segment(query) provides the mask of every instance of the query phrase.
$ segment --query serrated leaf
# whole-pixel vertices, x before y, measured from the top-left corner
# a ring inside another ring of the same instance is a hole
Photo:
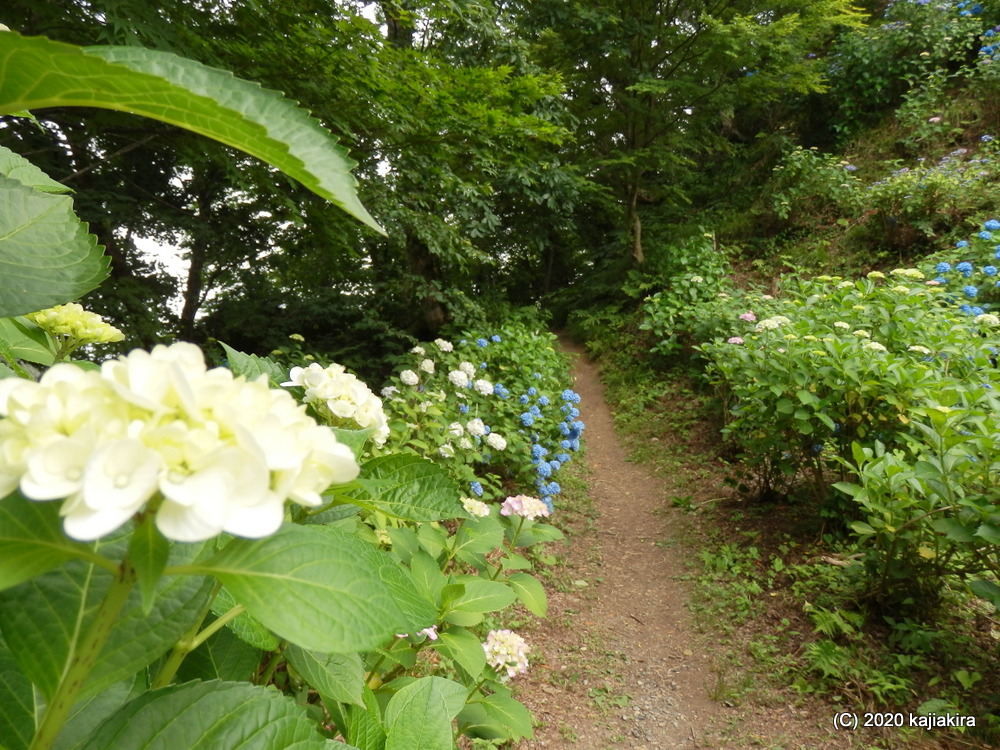
[[[263,358],[253,354],[246,354],[232,348],[223,342],[219,342],[226,353],[229,369],[236,375],[242,375],[248,380],[256,380],[261,374],[266,375],[271,385],[278,386],[287,379],[288,374],[283,367],[267,358]]]
[[[450,606],[453,611],[483,613],[501,610],[514,602],[517,597],[514,591],[505,582],[485,580],[476,576],[466,575],[455,576],[457,582],[464,584],[465,588],[464,593]]]
[[[309,685],[317,691],[325,700],[329,699],[337,702],[363,706],[362,694],[364,686],[365,669],[358,654],[322,654],[310,651],[291,645],[282,653],[289,663]]]
[[[375,458],[363,464],[361,477],[356,481],[363,489],[352,496],[352,502],[367,508],[404,520],[428,522],[459,517],[464,514],[460,501],[460,493],[457,486],[443,467],[427,459],[410,455],[391,455]]]
[[[223,750],[231,748],[243,750],[323,750],[330,745],[317,733],[317,725],[307,717],[305,709],[275,690],[243,683],[211,681],[186,683],[148,692],[131,701],[108,718],[80,750]]]
[[[77,640],[85,633],[111,581],[111,573],[84,561],[72,560],[57,569],[0,593],[0,626],[23,671],[28,674],[46,700],[50,700],[77,647]],[[143,615],[139,591],[133,590],[96,664],[80,694],[81,701],[130,676],[164,654],[191,627],[206,603],[212,581],[196,577],[176,577],[161,581],[155,605],[149,615]],[[124,553],[125,541],[119,538],[97,543],[98,550],[109,550],[119,557]],[[175,557],[178,562],[186,562],[193,558],[199,545],[181,545]]]
[[[372,563],[370,553],[378,551],[353,536],[334,529],[315,526],[284,525],[275,535],[259,540],[234,539],[211,559],[192,566],[192,570],[216,576],[240,603],[265,626],[280,636],[301,647],[325,653],[344,653],[371,649],[395,634],[425,627],[406,619],[383,581],[380,568]]]
[[[507,578],[507,582],[518,598],[527,609],[538,617],[545,617],[547,612],[547,597],[543,586],[537,579],[527,573],[519,572],[512,574]]]
[[[42,170],[20,155],[3,146],[0,146],[0,174],[18,182],[25,186],[43,192],[61,194],[74,192],[70,188],[58,182],[47,175]]]
[[[194,680],[207,680],[218,679],[230,681],[249,681],[256,673],[260,663],[262,650],[248,644],[228,628],[222,628],[186,657],[178,669],[175,681],[179,683]],[[279,644],[275,638],[275,648]]]
[[[333,136],[303,110],[279,94],[216,69],[171,54],[135,47],[77,47],[38,37],[27,38],[15,33],[0,34],[0,114],[57,106],[99,107],[138,114],[183,127],[244,151],[278,168],[374,229],[383,232],[357,199],[350,161]]]
[[[21,670],[13,654],[0,638],[0,737],[6,750],[27,750],[35,731],[36,721],[33,689],[31,681]]]
[[[434,648],[453,660],[466,672],[472,681],[476,681],[486,665],[486,657],[482,642],[473,634],[463,628],[447,630],[439,634],[439,640],[434,644]]]
[[[103,722],[109,716],[122,707],[125,703],[143,693],[148,688],[146,676],[142,671],[134,676],[103,689],[98,693],[74,705],[52,750],[77,750]]]
[[[68,539],[63,532],[58,503],[30,501],[16,491],[0,501],[0,590],[14,586],[53,569],[72,559],[91,551],[89,546]]]
[[[147,517],[133,532],[129,546],[129,558],[132,562],[136,575],[142,601],[143,612],[148,615],[155,600],[156,588],[169,557],[170,551],[170,544],[157,528],[152,517]]]
[[[364,708],[352,706],[349,712],[350,725],[346,739],[360,750],[384,750],[386,735],[381,718],[381,712],[378,701],[371,689],[365,686],[363,694]]]
[[[0,317],[13,317],[71,301],[94,289],[107,277],[110,260],[74,212],[72,199],[68,196],[45,193],[0,175],[0,300]]]
[[[41,328],[31,321],[24,317],[0,318],[0,338],[10,346],[12,354],[19,359],[47,366],[52,365],[55,359],[56,347],[50,336]]]
[[[405,686],[390,699],[385,712],[385,724],[387,731],[385,750],[452,750],[454,746],[451,722],[464,705],[468,689],[450,680],[438,677],[424,677]]]
[[[273,633],[248,612],[244,612],[227,623],[226,627],[244,643],[261,651],[272,651],[279,647],[280,641]],[[224,586],[212,602],[211,610],[214,615],[221,616],[236,606],[238,602]]]
[[[507,738],[514,740],[533,738],[533,733],[530,714],[525,706],[511,697],[496,693],[483,697],[482,704],[488,715],[507,731]]]

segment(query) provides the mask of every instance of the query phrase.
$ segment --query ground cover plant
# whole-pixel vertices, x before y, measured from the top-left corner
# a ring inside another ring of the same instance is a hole
[[[552,353],[551,338],[522,323],[473,342],[476,347],[496,346],[480,370],[501,373],[517,394],[520,414],[471,399],[472,464],[484,463],[504,481],[486,479],[490,504],[463,494],[483,495],[473,482],[462,494],[443,451],[414,456],[421,427],[397,437],[392,430],[408,418],[405,407],[390,419],[369,387],[335,363],[291,367],[224,347],[226,367],[209,367],[199,347],[181,341],[97,362],[77,358],[92,346],[128,340],[125,333],[75,303],[63,304],[102,280],[101,249],[75,216],[61,188],[23,159],[4,149],[2,265],[24,269],[24,283],[2,282],[0,410],[0,620],[3,691],[0,737],[7,748],[300,747],[412,748],[453,746],[461,734],[501,741],[532,735],[530,717],[507,683],[528,668],[529,644],[509,628],[489,627],[485,617],[519,602],[536,616],[546,613],[545,591],[531,572],[530,547],[561,535],[547,523],[560,487],[550,477],[577,447],[582,425],[573,413],[579,397],[566,388],[566,363]],[[20,114],[38,104],[87,102],[142,111],[255,150],[359,218],[377,227],[356,198],[343,154],[316,124],[280,97],[185,60],[138,50],[80,49],[0,31],[0,55],[29,61],[36,69],[4,78],[0,110]],[[268,110],[269,142],[251,122],[259,106]],[[104,93],[82,98],[80,76],[105,85]],[[565,453],[543,460],[556,435],[566,440]],[[486,397],[485,387],[454,379],[454,386]],[[485,455],[482,445],[513,456],[508,463]],[[40,244],[53,254],[42,260],[27,246]],[[220,80],[229,97],[211,98]],[[44,78],[44,94],[31,83]],[[489,394],[502,401],[502,385]]]

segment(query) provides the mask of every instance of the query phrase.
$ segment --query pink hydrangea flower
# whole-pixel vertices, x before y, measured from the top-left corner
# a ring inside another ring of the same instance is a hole
[[[727,343],[737,345],[741,345],[745,343],[743,337],[735,336],[727,339]]]
[[[751,310],[739,315],[739,319],[749,322],[757,322],[757,317]]]

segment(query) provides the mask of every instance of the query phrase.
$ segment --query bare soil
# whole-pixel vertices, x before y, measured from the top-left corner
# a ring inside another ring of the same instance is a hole
[[[719,660],[732,641],[724,645],[713,623],[697,622],[690,608],[690,558],[697,553],[690,542],[704,516],[688,514],[671,506],[670,498],[693,495],[688,466],[671,475],[657,474],[630,460],[614,431],[614,418],[605,400],[597,366],[573,343],[563,340],[564,349],[576,355],[575,390],[581,394],[581,417],[585,422],[587,479],[592,510],[569,513],[565,564],[549,596],[549,616],[522,628],[534,651],[531,671],[516,682],[517,693],[536,719],[535,739],[518,744],[518,750],[573,748],[580,750],[751,747],[782,748],[897,748],[884,737],[833,731],[833,708],[820,702],[805,701],[789,690],[765,690],[766,699],[735,703],[727,700],[726,673]],[[706,482],[703,467],[715,457],[697,454],[697,435],[688,462],[698,464],[702,496],[726,494],[721,473]],[[906,747],[944,747],[916,742]]]

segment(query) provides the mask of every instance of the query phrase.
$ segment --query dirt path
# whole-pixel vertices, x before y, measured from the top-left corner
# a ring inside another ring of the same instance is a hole
[[[576,390],[582,395],[581,411],[586,427],[586,459],[591,469],[590,494],[600,519],[596,534],[584,534],[591,541],[577,545],[569,552],[572,586],[551,596],[549,617],[528,634],[538,654],[531,683],[518,691],[540,723],[534,741],[522,743],[522,749],[567,747],[600,750],[614,744],[637,749],[705,747],[703,734],[720,707],[708,698],[714,678],[685,604],[689,595],[677,578],[685,569],[682,548],[670,543],[679,533],[669,515],[662,512],[672,492],[669,480],[653,477],[640,466],[629,462],[614,432],[611,412],[606,404],[597,369],[573,343],[562,342],[567,351],[581,355],[575,364]]]

